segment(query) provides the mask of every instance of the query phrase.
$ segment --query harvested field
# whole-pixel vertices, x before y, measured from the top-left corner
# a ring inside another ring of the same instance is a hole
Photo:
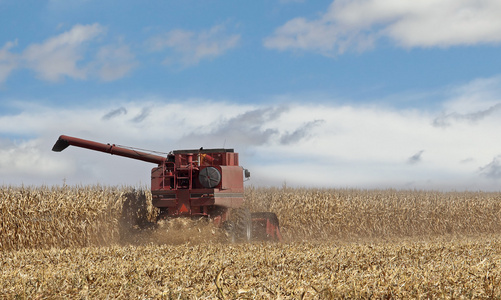
[[[8,298],[58,298],[62,297],[102,299],[111,298],[132,299],[294,299],[383,298],[458,298],[491,299],[501,297],[501,240],[486,238],[472,240],[442,240],[339,244],[334,242],[324,243],[288,243],[278,244],[268,243],[225,245],[213,243],[174,245],[120,246],[39,250],[3,251],[0,256],[1,273],[0,280],[4,296]]]
[[[334,189],[246,188],[247,205],[254,211],[272,211],[278,214],[285,243],[228,244],[223,233],[208,222],[179,219],[167,222],[155,230],[148,230],[124,240],[120,235],[120,219],[123,203],[130,188],[93,186],[89,187],[65,187],[0,187],[0,283],[3,288],[0,298],[95,298],[212,299],[216,298],[269,299],[406,298],[501,298],[501,273],[501,193]],[[150,219],[155,212],[150,207],[146,214]]]

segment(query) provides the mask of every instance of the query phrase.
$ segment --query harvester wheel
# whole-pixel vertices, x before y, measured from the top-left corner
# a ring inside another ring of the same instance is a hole
[[[134,191],[132,192],[128,192],[123,195],[124,198],[123,203],[121,216],[120,221],[120,236],[121,240],[126,240],[137,231],[149,227],[150,223],[148,220],[148,214],[146,198],[144,191]]]
[[[257,240],[274,241],[282,242],[282,237],[280,233],[280,229],[279,222],[278,218],[276,214],[271,212],[255,212],[251,214],[253,231],[253,239]]]
[[[230,237],[230,242],[246,242],[251,241],[252,237],[252,227],[251,214],[249,210],[245,208],[238,208],[231,211],[229,231]]]

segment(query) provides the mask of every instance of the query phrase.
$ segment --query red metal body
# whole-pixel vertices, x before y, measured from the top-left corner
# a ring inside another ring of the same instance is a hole
[[[52,150],[60,152],[70,145],[158,164],[151,172],[151,188],[154,206],[160,208],[160,217],[173,216],[205,216],[212,217],[217,224],[227,219],[226,208],[237,208],[243,204],[243,168],[239,166],[238,155],[233,149],[205,149],[172,151],[166,157],[117,146],[113,144],[105,144],[73,137],[61,135]]]
[[[258,212],[256,213],[252,213],[251,220],[252,218],[252,225],[253,231],[252,235],[254,239],[259,240],[275,240],[282,241],[282,237],[279,228],[279,222],[277,217],[274,213],[266,212]]]
[[[237,208],[242,206],[244,200],[243,195],[244,190],[243,183],[243,168],[239,166],[238,153],[234,153],[232,149],[200,149],[198,150],[182,150],[174,151],[168,155],[165,162],[152,170],[151,179],[151,188],[153,200],[153,205],[161,209],[160,217],[171,216],[207,216],[213,218],[217,225],[227,219],[227,208]]]

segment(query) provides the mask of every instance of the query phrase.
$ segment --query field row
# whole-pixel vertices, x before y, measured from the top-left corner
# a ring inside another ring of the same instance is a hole
[[[345,240],[390,239],[404,237],[424,237],[464,235],[493,234],[501,233],[501,193],[465,192],[451,192],[379,190],[333,189],[262,188],[248,187],[245,194],[247,205],[252,211],[271,211],[277,214],[281,224],[282,234],[286,241]],[[65,187],[16,188],[12,187],[0,187],[0,250],[34,248],[104,246],[118,243],[120,238],[120,220],[125,193],[131,192],[131,188],[121,188],[94,186],[86,187]],[[220,236],[216,229],[210,229],[211,235]],[[154,209],[149,205],[150,218],[154,215]]]
[[[190,299],[277,299],[404,298],[459,298],[492,299],[501,297],[501,239],[492,236],[483,238],[452,240],[437,239],[425,241],[401,240],[397,242],[363,243],[317,243],[313,242],[236,244],[205,243],[176,245],[121,246],[39,250],[28,250],[0,252],[0,281],[5,298],[33,298],[58,297],[103,299],[107,298]]]

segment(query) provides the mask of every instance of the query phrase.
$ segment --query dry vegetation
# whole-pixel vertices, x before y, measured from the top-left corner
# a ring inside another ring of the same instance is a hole
[[[118,236],[118,225],[117,221],[121,210],[121,195],[128,189],[115,189],[96,186],[90,187],[77,187],[73,188],[66,187],[53,187],[27,188],[5,187],[0,189],[0,249],[48,248],[53,247],[76,247],[98,245],[117,240]]]
[[[214,299],[218,297],[228,299],[335,299],[342,298],[459,298],[500,298],[501,270],[499,263],[501,256],[501,241],[478,241],[437,241],[365,244],[305,243],[223,245],[211,243],[177,245],[111,247],[13,251],[1,253],[0,262],[3,271],[0,279],[4,295],[9,297],[30,298],[88,297],[96,299],[116,298],[191,299]]]
[[[120,241],[119,223],[126,188],[95,187],[70,187],[32,188],[2,187],[0,194],[0,298],[95,298],[212,299],[216,298],[271,299],[404,298],[501,298],[501,193],[376,190],[264,188],[249,188],[245,191],[249,207],[254,211],[275,211],[279,217],[285,242],[280,244],[272,243],[228,244],[222,241],[223,234],[209,224],[179,220],[168,222],[155,231],[146,231],[126,242]]]
[[[283,187],[284,188],[248,188],[246,192],[251,210],[268,210],[277,213],[281,223],[283,234],[291,239],[321,240],[332,239],[381,239],[423,236],[463,235],[474,235],[486,233],[501,233],[501,193],[473,192],[450,192],[403,190],[313,189],[295,189]]]

